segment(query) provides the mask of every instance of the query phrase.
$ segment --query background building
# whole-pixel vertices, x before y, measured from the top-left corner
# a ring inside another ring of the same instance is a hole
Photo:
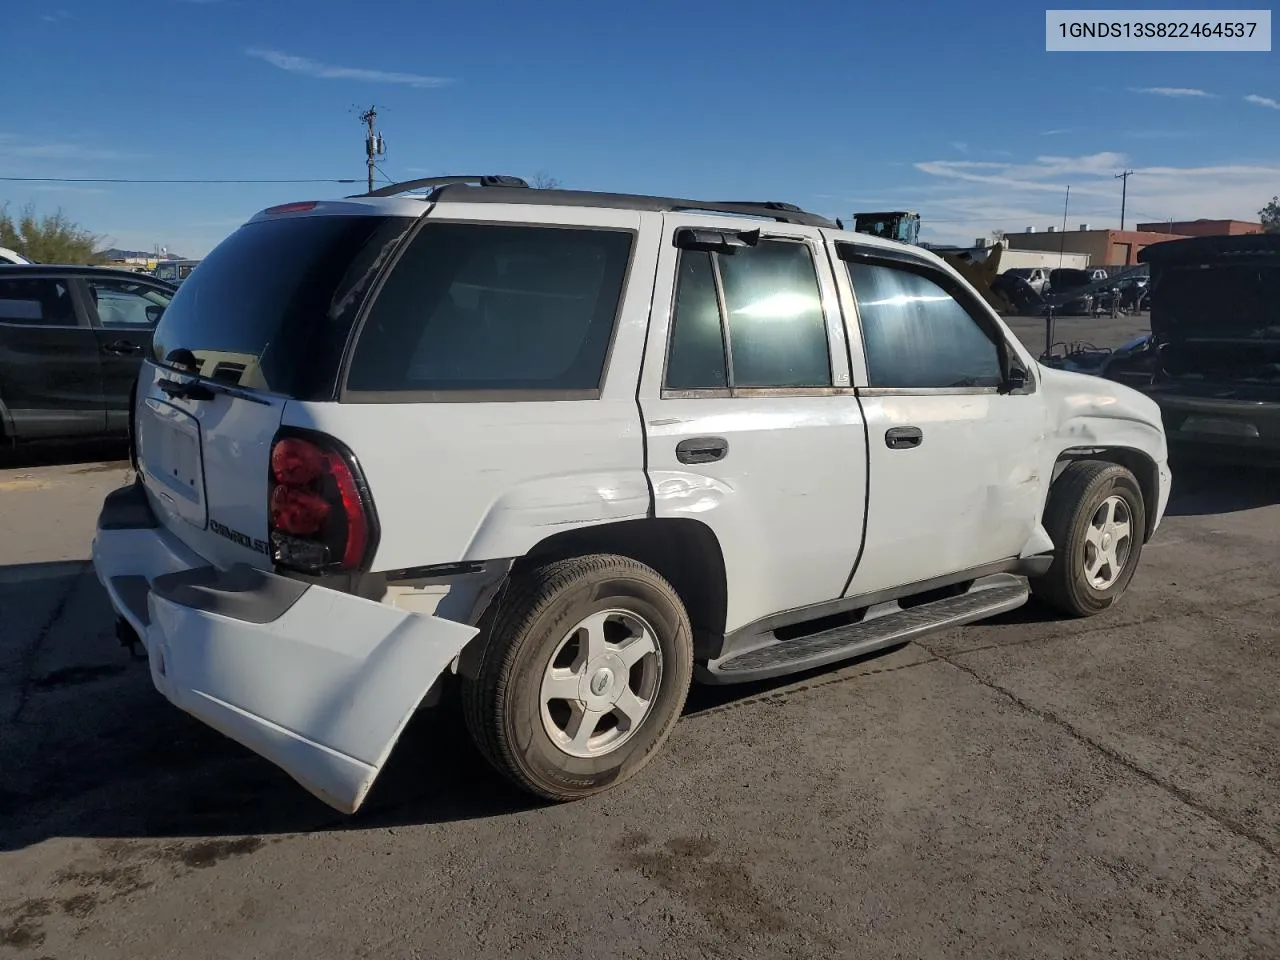
[[[1137,255],[1142,249],[1152,244],[1184,237],[1188,234],[1171,233],[1163,223],[1159,232],[1140,230],[1091,229],[1088,224],[1081,224],[1077,230],[1063,232],[1051,227],[1041,233],[1030,227],[1022,233],[1005,233],[1004,238],[1011,250],[1026,250],[1088,254],[1090,266],[1137,266]]]
[[[1136,230],[1188,236],[1239,235],[1263,233],[1262,223],[1249,221],[1200,219],[1193,221],[1177,221],[1142,223],[1137,224]]]

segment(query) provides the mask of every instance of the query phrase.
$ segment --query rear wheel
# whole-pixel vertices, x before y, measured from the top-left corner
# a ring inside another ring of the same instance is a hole
[[[668,737],[683,707],[692,672],[691,628],[684,607],[672,586],[652,569],[624,556],[595,555],[551,563],[515,576],[496,616],[476,678],[462,683],[464,712],[471,735],[490,763],[525,790],[553,801],[573,800],[607,790],[637,773]]]
[[[1044,576],[1030,580],[1033,594],[1056,609],[1073,617],[1091,616],[1109,608],[1124,593],[1136,569],[1141,552],[1146,522],[1144,501],[1136,478],[1125,467],[1105,461],[1077,461],[1068,466],[1051,487],[1043,523],[1056,548],[1053,563]]]

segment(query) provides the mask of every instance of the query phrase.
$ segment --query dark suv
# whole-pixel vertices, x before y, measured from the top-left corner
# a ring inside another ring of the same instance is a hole
[[[9,441],[110,437],[127,435],[131,391],[143,357],[150,349],[154,327],[175,293],[173,286],[129,271],[85,266],[0,265],[0,436]]]

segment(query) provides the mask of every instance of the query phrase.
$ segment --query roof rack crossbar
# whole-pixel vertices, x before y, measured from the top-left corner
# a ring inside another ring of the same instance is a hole
[[[529,184],[519,177],[503,175],[457,175],[420,178],[391,184],[354,196],[371,197],[392,197],[415,189],[434,188],[457,184],[471,184],[487,187],[505,187],[528,188]]]

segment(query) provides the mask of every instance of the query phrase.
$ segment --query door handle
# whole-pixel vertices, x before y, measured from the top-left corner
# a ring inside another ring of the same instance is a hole
[[[891,449],[903,449],[917,447],[922,443],[923,435],[920,428],[912,426],[892,427],[885,432],[885,444]]]
[[[728,441],[718,437],[699,437],[682,440],[676,447],[676,457],[679,462],[685,464],[696,464],[712,462],[721,460],[728,454]]]
[[[142,349],[140,345],[134,342],[126,340],[117,340],[109,343],[105,344],[103,348],[105,352],[117,355],[130,355],[140,353]]]

